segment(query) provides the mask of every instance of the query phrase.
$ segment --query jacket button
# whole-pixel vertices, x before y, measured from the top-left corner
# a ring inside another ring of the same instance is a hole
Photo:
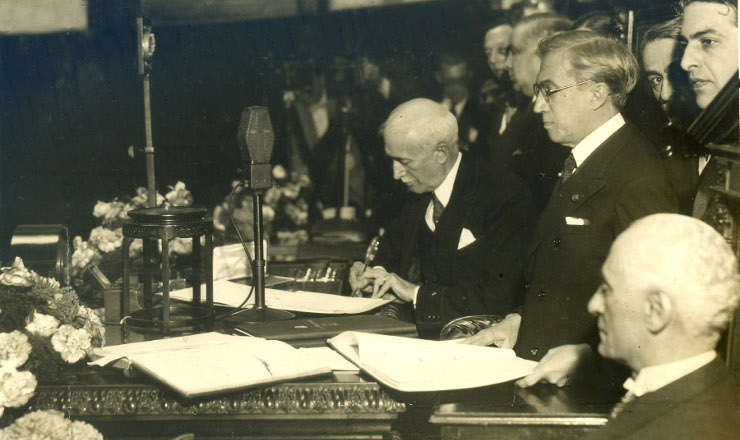
[[[561,239],[557,237],[553,239],[553,243],[554,247],[556,250],[558,249],[561,242]]]
[[[539,350],[536,346],[534,349],[533,347],[530,351],[533,356],[536,356]]]
[[[546,293],[544,289],[541,289],[537,295],[540,300],[544,300]]]

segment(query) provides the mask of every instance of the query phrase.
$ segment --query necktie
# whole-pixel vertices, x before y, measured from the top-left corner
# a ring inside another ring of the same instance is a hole
[[[569,177],[573,174],[576,167],[576,162],[574,157],[571,153],[566,159],[563,170],[562,174],[562,178],[563,182],[567,181]]]
[[[437,224],[444,210],[444,207],[439,199],[437,198],[436,194],[433,194],[432,203],[433,201],[433,220],[435,224]]]

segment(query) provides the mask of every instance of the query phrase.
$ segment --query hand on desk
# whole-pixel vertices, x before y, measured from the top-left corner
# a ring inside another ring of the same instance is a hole
[[[562,387],[572,383],[577,373],[584,362],[590,360],[593,354],[589,344],[575,344],[573,345],[564,345],[550,349],[534,369],[532,373],[516,382],[516,385],[522,387],[528,387],[536,384],[540,382],[547,382]]]
[[[511,349],[516,343],[522,316],[516,313],[511,313],[499,323],[495,324],[488,328],[483,330],[471,337],[464,339],[461,343],[465,344],[483,346],[496,345],[497,347]]]
[[[394,273],[389,273],[381,267],[363,269],[364,265],[360,262],[355,262],[350,270],[349,282],[354,292],[355,290],[366,293],[372,293],[372,298],[388,297],[393,295],[403,302],[413,302],[415,291],[418,286],[403,279]]]

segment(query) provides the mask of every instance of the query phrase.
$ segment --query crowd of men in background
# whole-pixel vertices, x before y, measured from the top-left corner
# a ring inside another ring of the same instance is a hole
[[[474,103],[466,61],[452,56],[441,57],[436,77],[442,86],[441,97],[412,99],[397,106],[381,126],[385,157],[392,162],[393,177],[415,195],[392,217],[372,268],[355,262],[349,278],[353,287],[375,297],[387,296],[407,305],[421,336],[435,338],[444,324],[462,315],[497,314],[503,318],[464,342],[515,349],[518,356],[539,361],[533,373],[517,383],[525,387],[544,381],[564,387],[588,371],[604,387],[625,386],[629,391],[620,413],[598,437],[620,438],[695,437],[706,431],[719,438],[732,438],[739,431],[740,389],[721,364],[714,349],[740,301],[736,259],[720,235],[702,222],[679,214],[690,214],[701,174],[711,167],[711,157],[695,145],[658,144],[641,130],[642,107],[634,104],[634,89],[642,80],[649,88],[669,128],[682,131],[699,110],[706,109],[738,71],[737,2],[722,0],[684,0],[679,18],[655,25],[643,34],[638,58],[621,40],[604,31],[604,19],[594,14],[576,23],[552,13],[538,13],[490,28],[483,44],[493,76],[485,87],[495,112]]]

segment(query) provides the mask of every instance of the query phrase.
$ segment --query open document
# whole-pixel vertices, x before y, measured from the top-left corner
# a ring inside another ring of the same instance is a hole
[[[327,341],[331,346],[360,368],[380,382],[394,389],[408,392],[437,391],[472,388],[510,381],[530,374],[537,363],[516,357],[514,350],[488,347],[483,347],[457,344],[452,342],[442,342],[358,332],[345,332]]]
[[[318,314],[360,314],[374,309],[393,301],[389,299],[376,299],[357,297],[347,297],[336,295],[302,291],[288,291],[265,288],[265,300],[266,306],[275,309]],[[220,280],[213,283],[214,293],[214,303],[217,304],[235,307],[239,306],[249,294],[251,288],[245,285],[224,280]],[[170,298],[186,301],[192,301],[193,295],[191,287],[170,292]],[[254,305],[254,293],[245,306]],[[205,293],[205,284],[201,288],[201,297],[203,300]]]
[[[218,392],[330,373],[331,369],[326,360],[294,348],[283,342],[248,337],[232,336],[215,333],[206,333],[195,335],[94,349],[93,356],[98,359],[90,365],[105,365],[125,357],[133,365],[187,397],[191,397]]]

